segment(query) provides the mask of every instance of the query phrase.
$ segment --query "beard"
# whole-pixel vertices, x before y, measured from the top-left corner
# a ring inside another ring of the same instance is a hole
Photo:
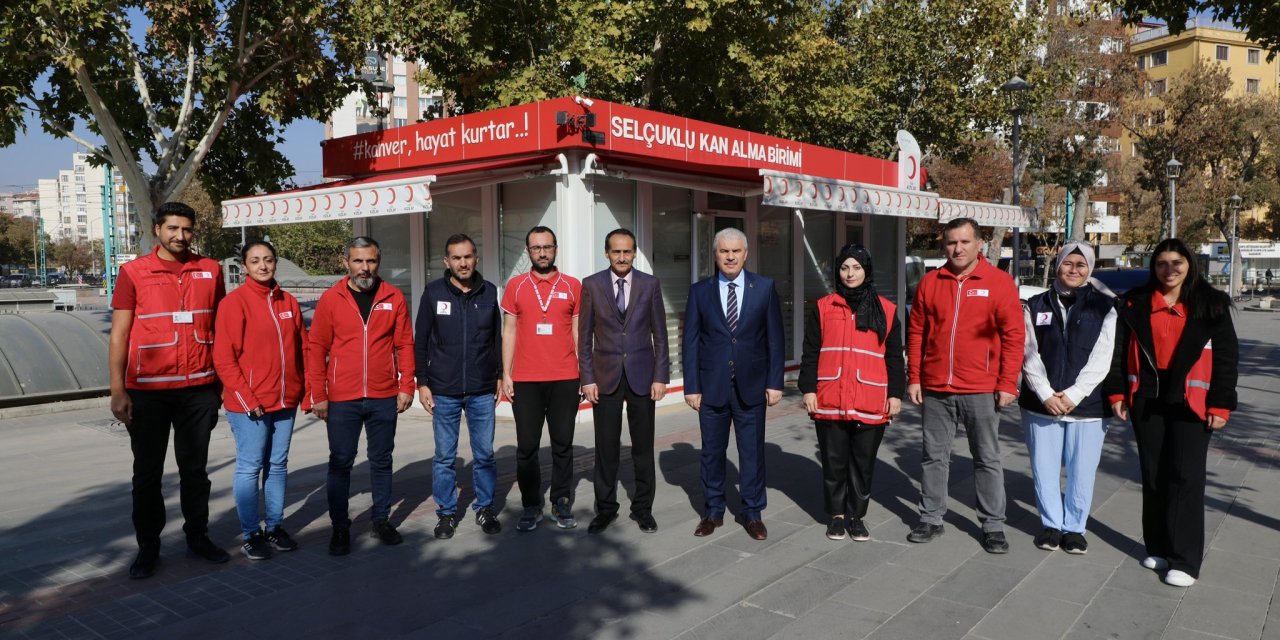
[[[378,281],[378,277],[376,275],[362,278],[362,277],[351,276],[350,280],[356,287],[362,291],[367,291],[373,288]]]
[[[537,273],[542,274],[548,274],[553,272],[556,268],[554,262],[549,262],[546,267],[541,267],[536,263],[532,263],[532,270]]]

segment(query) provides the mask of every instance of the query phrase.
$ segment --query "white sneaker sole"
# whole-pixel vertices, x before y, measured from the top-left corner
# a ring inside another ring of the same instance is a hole
[[[1141,562],[1141,566],[1150,570],[1158,571],[1162,571],[1168,568],[1168,563],[1166,559],[1158,557],[1151,556],[1144,558]]]
[[[1163,583],[1177,587],[1188,587],[1193,585],[1197,580],[1188,574],[1179,570],[1169,570],[1163,578]]]

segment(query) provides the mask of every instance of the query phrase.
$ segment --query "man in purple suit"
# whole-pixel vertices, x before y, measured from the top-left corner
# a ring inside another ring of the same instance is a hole
[[[659,279],[631,268],[636,254],[636,237],[627,229],[615,229],[605,237],[605,253],[611,267],[583,279],[579,329],[579,367],[583,396],[592,403],[596,444],[594,483],[596,515],[588,526],[588,533],[601,534],[617,517],[619,506],[616,497],[617,477],[620,460],[622,411],[625,402],[630,433],[636,486],[630,516],[646,534],[656,531],[657,524],[651,513],[655,489],[654,439],[655,427],[655,402],[665,397],[670,367],[664,304]]]

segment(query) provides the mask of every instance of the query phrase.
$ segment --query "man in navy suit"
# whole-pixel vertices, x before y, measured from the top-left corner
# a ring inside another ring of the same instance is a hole
[[[683,364],[686,403],[698,413],[703,445],[700,471],[706,509],[693,535],[706,537],[723,524],[726,453],[731,425],[735,433],[740,463],[740,491],[743,503],[741,519],[748,534],[755,540],[765,540],[768,532],[760,517],[766,505],[765,485],[764,434],[766,407],[776,405],[782,397],[784,358],[784,334],[780,303],[772,280],[744,270],[748,250],[746,237],[740,230],[728,228],[716,233],[713,245],[718,274],[694,284],[690,289],[685,317]]]
[[[656,483],[654,461],[655,402],[665,397],[670,370],[665,311],[659,279],[631,268],[636,254],[636,237],[627,229],[615,229],[605,237],[605,253],[611,267],[583,279],[579,327],[579,368],[583,395],[593,406],[596,445],[594,481],[596,515],[588,527],[588,533],[601,534],[617,517],[619,506],[616,498],[617,476],[620,460],[622,412],[625,401],[631,439],[636,488],[630,516],[646,534],[657,530],[657,524],[651,513]]]

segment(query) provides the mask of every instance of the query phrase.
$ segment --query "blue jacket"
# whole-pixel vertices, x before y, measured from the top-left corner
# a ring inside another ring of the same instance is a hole
[[[1087,364],[1100,338],[1107,317],[1115,307],[1114,298],[1087,284],[1076,291],[1077,300],[1068,308],[1064,319],[1053,289],[1037,295],[1024,302],[1030,317],[1039,355],[1052,389],[1063,390],[1074,385]],[[1077,405],[1071,416],[1083,418],[1096,418],[1109,417],[1112,411],[1102,397],[1102,384],[1097,384]],[[1046,415],[1050,414],[1024,377],[1018,403],[1022,408]]]
[[[718,274],[691,285],[684,319],[683,358],[684,395],[702,394],[703,405],[723,406],[729,403],[729,395],[735,387],[743,401],[750,406],[765,402],[765,389],[782,390],[784,380],[785,340],[779,296],[771,279],[745,271],[745,292],[736,332],[730,332],[720,300]]]
[[[501,366],[502,318],[498,304],[496,286],[475,274],[479,284],[464,292],[453,285],[447,272],[444,277],[430,282],[423,292],[416,321],[415,350],[418,384],[428,386],[434,394],[454,396],[495,392]]]

